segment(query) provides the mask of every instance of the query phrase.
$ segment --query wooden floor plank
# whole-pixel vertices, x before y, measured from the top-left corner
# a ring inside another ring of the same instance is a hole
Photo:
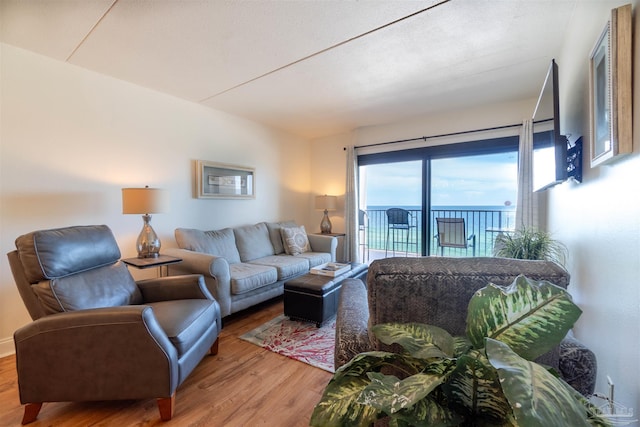
[[[168,422],[161,422],[155,399],[140,401],[45,403],[33,427],[52,426],[74,427],[99,426],[161,426],[166,427],[181,426],[277,426],[296,427],[308,426],[310,416],[332,374],[328,372],[271,352],[240,339],[239,336],[283,313],[283,299],[279,298],[225,319],[223,331],[220,336],[218,355],[206,357],[177,391],[174,418]],[[24,408],[19,401],[14,355],[0,359],[0,427],[20,425]]]

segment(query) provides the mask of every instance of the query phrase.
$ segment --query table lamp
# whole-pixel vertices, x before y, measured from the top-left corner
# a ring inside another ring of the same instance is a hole
[[[161,213],[168,211],[168,194],[165,190],[147,187],[143,188],[122,188],[122,204],[123,214],[141,214],[144,222],[142,230],[137,239],[136,245],[138,258],[153,258],[158,257],[161,245],[160,240],[150,224],[152,213]]]
[[[320,224],[321,234],[331,234],[331,229],[332,225],[328,216],[328,211],[332,211],[336,209],[336,204],[337,196],[329,196],[325,194],[324,196],[316,196],[315,202],[315,206],[316,210],[324,210],[324,215]]]

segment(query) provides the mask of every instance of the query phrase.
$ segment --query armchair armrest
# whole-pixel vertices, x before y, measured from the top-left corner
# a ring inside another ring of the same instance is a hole
[[[321,252],[330,253],[332,262],[336,260],[337,253],[338,239],[334,236],[323,235],[315,234],[309,234],[307,235],[312,251],[317,252]]]
[[[17,330],[14,335],[17,369],[21,383],[29,386],[20,386],[20,398],[22,403],[33,403],[47,401],[66,401],[135,399],[151,397],[169,397],[178,385],[179,377],[176,350],[156,320],[152,309],[148,306],[121,306],[61,313],[41,318]],[[162,370],[170,375],[158,375]]]
[[[214,299],[205,284],[204,277],[200,274],[193,274],[189,275],[185,275],[155,278],[136,282],[142,294],[144,302],[153,302],[183,299]]]
[[[369,316],[366,285],[359,279],[346,279],[343,282],[339,298],[336,322],[334,365],[336,369],[350,361],[354,356],[360,353],[373,350],[373,346],[369,339],[368,330],[368,322]]]
[[[564,380],[584,396],[589,397],[594,393],[597,373],[597,361],[594,353],[574,337],[571,332],[563,339],[560,345],[560,355],[559,366],[560,372]]]

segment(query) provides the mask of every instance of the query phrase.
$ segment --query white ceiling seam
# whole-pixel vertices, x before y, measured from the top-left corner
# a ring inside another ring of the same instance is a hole
[[[76,52],[93,32],[97,26],[101,23],[108,13],[109,13],[119,0],[114,0],[111,4],[94,24],[88,31],[85,35],[66,58],[64,62],[69,62],[72,57]]]
[[[284,65],[241,83],[200,100],[199,103],[203,103],[233,90],[251,83],[275,73],[283,70],[310,59],[362,38],[421,14],[449,2],[450,0],[442,0],[434,4],[405,16],[397,19],[342,41]]]

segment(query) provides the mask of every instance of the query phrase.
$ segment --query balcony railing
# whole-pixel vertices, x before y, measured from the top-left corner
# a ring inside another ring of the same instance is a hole
[[[386,210],[367,209],[364,226],[360,228],[361,255],[364,254],[364,259],[369,258],[373,259],[388,256],[421,256],[422,240],[422,211],[417,209],[407,209],[410,214],[410,226],[407,237],[407,231],[388,229]],[[468,235],[475,234],[475,256],[492,256],[495,239],[499,233],[513,229],[515,224],[515,210],[487,209],[433,209],[430,214],[429,222],[430,226],[430,236],[426,236],[430,255],[441,255],[435,236],[437,232],[436,218],[464,218]],[[444,256],[463,257],[473,255],[473,248],[444,248]]]

